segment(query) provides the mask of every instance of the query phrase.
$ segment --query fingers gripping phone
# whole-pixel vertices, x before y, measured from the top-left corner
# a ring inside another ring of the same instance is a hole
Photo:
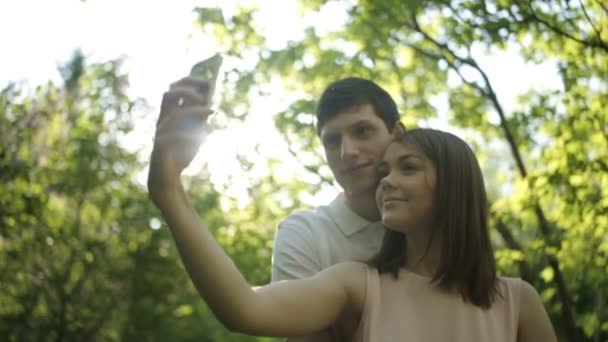
[[[210,57],[197,63],[191,68],[190,76],[199,79],[207,81],[209,85],[208,97],[208,101],[211,102],[215,93],[216,83],[223,60],[222,56],[217,53]],[[208,122],[212,129],[218,129],[224,127],[226,123],[225,116],[220,114],[217,111],[209,117]]]
[[[220,67],[222,63],[223,59],[221,55],[216,53],[211,57],[197,63],[191,68],[190,75],[192,77],[204,80],[209,82],[209,100],[211,100],[213,96],[215,89]]]

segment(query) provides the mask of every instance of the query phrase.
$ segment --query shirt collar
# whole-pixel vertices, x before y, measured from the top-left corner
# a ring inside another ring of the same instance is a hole
[[[329,208],[332,219],[340,229],[345,236],[350,236],[374,224],[378,224],[380,222],[371,222],[363,218],[351,210],[346,204],[345,198],[343,192],[330,203]]]

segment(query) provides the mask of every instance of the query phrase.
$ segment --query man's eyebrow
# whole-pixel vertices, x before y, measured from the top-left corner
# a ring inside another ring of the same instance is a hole
[[[362,125],[373,125],[373,122],[371,120],[367,119],[361,119],[356,121],[350,125],[348,126],[350,127],[354,127]]]
[[[372,120],[368,119],[360,119],[348,125],[345,129],[347,130],[351,130],[359,126],[374,126],[374,122]],[[322,139],[326,136],[330,136],[330,137],[338,135],[340,135],[340,133],[332,130],[330,129],[325,129],[320,133],[320,138]]]

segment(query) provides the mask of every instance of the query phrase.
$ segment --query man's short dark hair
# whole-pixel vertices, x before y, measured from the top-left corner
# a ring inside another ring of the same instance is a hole
[[[317,124],[317,132],[320,133],[324,125],[339,113],[346,111],[356,106],[368,104],[372,106],[377,114],[385,123],[387,129],[391,130],[399,120],[399,115],[396,104],[388,92],[375,83],[366,79],[355,77],[350,77],[333,82],[327,87],[321,96],[317,106],[316,114]]]

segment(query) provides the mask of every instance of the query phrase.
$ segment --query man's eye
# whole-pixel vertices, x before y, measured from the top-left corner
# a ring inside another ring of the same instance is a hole
[[[357,126],[355,130],[355,134],[360,137],[368,135],[371,131],[371,130],[369,127],[365,126]]]

